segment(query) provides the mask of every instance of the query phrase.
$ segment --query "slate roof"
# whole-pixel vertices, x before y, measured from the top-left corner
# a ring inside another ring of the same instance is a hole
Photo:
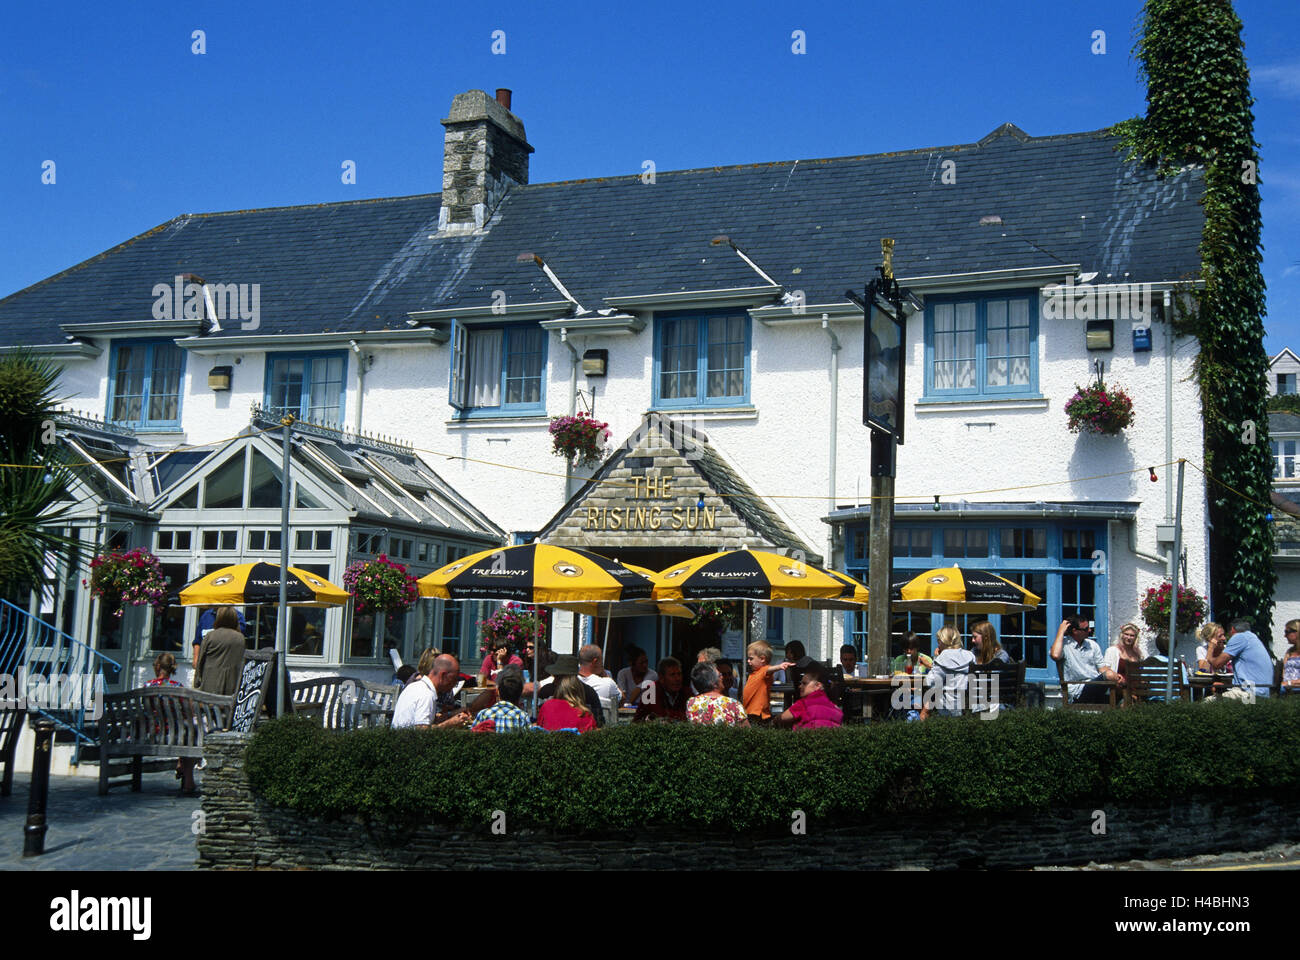
[[[150,320],[154,285],[193,272],[209,283],[261,283],[261,334],[405,329],[408,311],[489,305],[493,290],[503,290],[510,305],[559,300],[560,296],[533,264],[516,262],[522,251],[540,254],[586,309],[601,309],[605,297],[760,285],[763,281],[729,248],[708,243],[713,236],[726,233],[780,284],[804,291],[806,303],[843,302],[845,288],[860,285],[879,258],[879,237],[896,237],[895,271],[900,278],[1077,262],[1083,270],[1134,282],[1182,279],[1197,271],[1203,175],[1194,168],[1160,181],[1150,167],[1124,161],[1115,139],[1098,132],[1034,138],[1007,124],[977,143],[858,157],[777,162],[659,173],[650,185],[633,176],[523,186],[510,190],[484,231],[473,235],[438,235],[439,194],[182,216],[0,301],[0,344],[64,342],[58,323]],[[955,184],[942,182],[947,160],[954,161]],[[213,338],[240,333],[238,324],[226,324]],[[981,218],[995,216],[1001,224],[980,225]]]
[[[1300,433],[1300,416],[1292,414],[1277,412],[1270,412],[1268,416],[1269,431],[1270,435]]]

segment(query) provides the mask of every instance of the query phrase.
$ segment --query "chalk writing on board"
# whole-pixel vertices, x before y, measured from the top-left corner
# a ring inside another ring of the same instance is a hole
[[[231,720],[231,730],[241,732],[251,731],[261,706],[264,682],[274,660],[270,659],[250,658],[245,659],[234,701]]]

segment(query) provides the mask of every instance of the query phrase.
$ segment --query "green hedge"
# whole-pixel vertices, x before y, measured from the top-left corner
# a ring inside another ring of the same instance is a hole
[[[791,810],[802,809],[810,818],[854,821],[897,812],[989,813],[1082,804],[1159,803],[1196,793],[1294,789],[1300,785],[1300,696],[1248,705],[1230,703],[1158,705],[1096,714],[1056,711],[1018,711],[990,721],[967,717],[816,731],[741,730],[658,724],[624,726],[583,735],[547,734],[488,735],[456,731],[324,731],[308,720],[285,718],[261,726],[246,751],[246,769],[255,794],[276,806],[330,819],[352,814],[392,824],[442,823],[483,828],[497,809],[507,811],[511,827],[547,826],[565,830],[619,830],[657,823],[741,830],[790,822]]]

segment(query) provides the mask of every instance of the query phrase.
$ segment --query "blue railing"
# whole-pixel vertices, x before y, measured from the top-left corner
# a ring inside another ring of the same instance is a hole
[[[102,709],[106,669],[113,678],[120,674],[120,664],[10,602],[0,599],[0,674],[12,678],[17,696],[26,700],[28,712],[44,716],[75,736],[73,763],[77,762],[82,746],[97,743],[86,731],[87,721],[96,722]]]

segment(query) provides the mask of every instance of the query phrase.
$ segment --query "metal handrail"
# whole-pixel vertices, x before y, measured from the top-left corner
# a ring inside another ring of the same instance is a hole
[[[74,735],[76,743],[73,762],[77,762],[82,744],[92,745],[97,742],[85,732],[88,696],[103,695],[105,666],[112,666],[115,677],[123,669],[121,664],[9,601],[0,599],[0,673],[13,676],[19,698],[26,698],[33,689],[47,691],[41,703],[27,703],[29,712],[43,716]],[[79,694],[79,702],[70,706],[61,704],[67,693]]]

